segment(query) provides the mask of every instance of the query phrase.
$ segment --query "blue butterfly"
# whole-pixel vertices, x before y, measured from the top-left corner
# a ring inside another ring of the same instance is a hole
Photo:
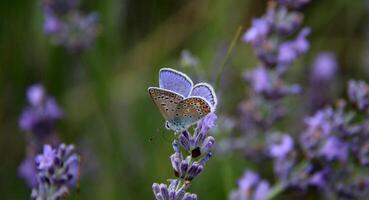
[[[212,86],[206,83],[199,83],[194,86],[191,79],[185,74],[170,68],[162,68],[159,72],[159,87],[149,87],[148,90],[153,101],[165,119],[166,121],[166,127],[176,132],[180,132],[185,130],[211,112],[215,111],[217,103],[217,98]]]

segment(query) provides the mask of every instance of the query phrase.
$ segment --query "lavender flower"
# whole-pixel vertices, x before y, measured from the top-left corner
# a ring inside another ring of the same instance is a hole
[[[293,150],[294,142],[291,136],[287,134],[284,134],[279,137],[274,138],[275,141],[270,145],[269,149],[269,153],[272,157],[277,158],[282,158],[286,157],[288,153],[289,153]]]
[[[262,42],[266,37],[270,29],[270,23],[265,19],[261,18],[259,19],[253,19],[252,23],[252,27],[244,34],[243,39],[244,42],[250,43],[256,46],[260,45]]]
[[[54,151],[50,145],[45,145],[43,150],[43,154],[37,156],[36,158],[36,162],[38,166],[36,167],[41,170],[50,168],[53,164],[56,156],[55,153],[55,149]]]
[[[270,191],[270,187],[268,182],[260,179],[259,175],[251,171],[246,171],[243,176],[238,182],[238,188],[237,190],[232,192],[230,196],[230,200],[263,200],[267,199],[269,191]]]
[[[369,86],[363,81],[358,81],[350,80],[348,84],[348,96],[351,102],[357,105],[357,106],[360,110],[364,110],[368,109],[369,105]]]
[[[37,169],[36,165],[34,161],[34,157],[30,156],[27,156],[22,162],[18,168],[18,173],[20,177],[24,179],[29,187],[35,187],[37,184]]]
[[[43,86],[37,84],[30,87],[27,92],[27,98],[30,106],[25,109],[22,114],[19,120],[19,125],[22,130],[33,133],[37,137],[41,139],[53,132],[55,127],[55,122],[60,119],[64,115],[54,99],[51,97],[46,96]]]
[[[35,161],[38,169],[37,179],[38,185],[32,191],[31,197],[36,200],[43,199],[64,199],[69,192],[72,188],[76,187],[77,183],[79,179],[79,157],[74,151],[74,146],[70,145],[60,144],[57,149],[52,149],[50,145],[45,145],[43,154],[37,156]]]
[[[297,57],[304,53],[306,53],[309,48],[309,43],[306,38],[309,34],[311,29],[305,28],[300,33],[294,41],[288,41],[284,43],[283,42],[279,48],[278,55],[278,62],[282,65],[288,65],[292,63],[293,61],[297,59]]]
[[[328,160],[338,160],[344,162],[348,159],[348,150],[349,150],[348,146],[345,142],[341,140],[336,137],[329,137],[326,141],[322,148],[320,150],[320,154],[326,158]]]
[[[269,99],[279,99],[288,95],[291,95],[298,94],[302,91],[300,86],[296,84],[292,85],[288,85],[283,82],[278,76],[275,72],[269,71],[264,67],[259,67],[251,71],[247,71],[245,75],[245,77],[250,83],[254,92],[262,95],[264,98]]]
[[[332,102],[333,95],[335,90],[334,83],[338,69],[338,65],[336,57],[333,53],[329,52],[321,52],[316,56],[312,65],[312,68],[310,72],[310,81],[309,98],[310,96],[309,104],[311,111],[315,111],[322,108],[326,105]],[[327,91],[322,93],[317,91]]]
[[[77,9],[79,2],[78,0],[69,0],[65,1],[57,0],[52,0],[43,2],[44,12],[44,30],[46,34],[50,36],[55,44],[65,47],[73,52],[80,52],[85,49],[91,46],[97,35],[98,31],[98,16],[96,13],[92,13],[85,15],[81,14]]]
[[[214,127],[217,119],[217,116],[213,113],[209,113],[208,115],[199,121],[197,127],[193,136],[187,131],[182,132],[179,136],[179,143],[187,152],[191,153],[192,157],[196,158],[200,156],[205,155],[208,153],[215,143],[215,139],[211,136],[207,136],[208,131]]]
[[[180,183],[179,182],[178,180],[170,180],[170,185],[154,183],[152,187],[155,197],[158,200],[197,200],[197,195],[195,194],[191,194],[186,192],[186,190],[189,186],[188,182],[180,187],[178,187]]]
[[[318,81],[331,80],[335,76],[338,66],[338,64],[336,58],[334,54],[330,52],[320,52],[316,57],[313,64],[312,68],[311,79],[314,80]]]

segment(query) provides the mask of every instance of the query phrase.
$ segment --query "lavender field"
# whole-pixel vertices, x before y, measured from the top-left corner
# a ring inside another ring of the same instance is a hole
[[[26,1],[3,1],[0,5],[0,155],[0,199],[9,200],[27,199],[38,200],[86,199],[127,200],[133,199],[180,200],[369,200],[369,1],[365,0],[179,0],[175,1],[165,0],[30,0]]]

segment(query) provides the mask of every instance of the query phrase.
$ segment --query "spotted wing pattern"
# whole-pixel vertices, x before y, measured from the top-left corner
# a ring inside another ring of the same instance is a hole
[[[168,90],[175,92],[183,96],[184,97],[188,97],[190,93],[193,86],[193,83],[191,79],[185,74],[181,72],[168,68],[162,68],[159,73],[159,87]]]
[[[195,123],[206,115],[211,112],[211,108],[207,101],[201,97],[189,97],[179,102],[176,108],[176,110],[174,120],[175,118],[174,123],[178,125],[179,126],[186,128]]]
[[[160,112],[166,120],[169,120],[174,118],[178,104],[183,100],[183,97],[173,92],[163,89],[154,87],[150,87],[148,90],[151,97],[153,101],[158,108]]]
[[[213,89],[212,86],[206,83],[199,83],[195,85],[192,90],[190,96],[199,96],[204,98],[211,104],[213,109],[215,109],[217,104],[217,98]]]

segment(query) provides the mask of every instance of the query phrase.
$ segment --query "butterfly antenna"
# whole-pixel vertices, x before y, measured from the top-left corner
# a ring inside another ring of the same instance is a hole
[[[233,50],[239,38],[243,27],[241,26],[239,26],[236,33],[235,34],[233,38],[231,43],[230,44],[226,54],[223,61],[221,65],[218,73],[216,77],[215,88],[218,88],[220,83],[221,76],[224,70],[225,65],[227,62],[229,58],[229,57]]]

